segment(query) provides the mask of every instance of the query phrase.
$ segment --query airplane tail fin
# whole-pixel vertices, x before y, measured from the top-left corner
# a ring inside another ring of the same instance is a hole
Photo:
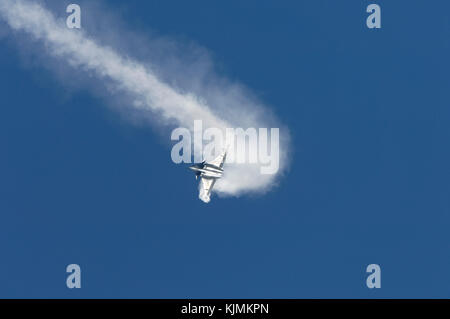
[[[205,191],[204,190],[200,190],[199,193],[199,200],[200,198],[203,202],[208,203],[210,202],[210,194],[209,194]]]

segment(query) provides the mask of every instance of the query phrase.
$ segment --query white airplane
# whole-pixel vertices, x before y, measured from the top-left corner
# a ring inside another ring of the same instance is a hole
[[[196,179],[200,178],[199,189],[199,198],[207,204],[210,200],[210,195],[213,187],[217,179],[221,178],[223,174],[223,167],[226,157],[227,151],[225,150],[218,157],[213,160],[209,162],[203,161],[202,163],[194,165],[189,167],[191,170],[195,171]]]

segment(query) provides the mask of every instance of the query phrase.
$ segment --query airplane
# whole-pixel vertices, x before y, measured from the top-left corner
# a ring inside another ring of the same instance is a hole
[[[225,149],[218,157],[213,160],[208,162],[204,161],[201,163],[188,167],[195,172],[196,179],[200,178],[199,189],[199,198],[207,204],[210,200],[210,195],[215,183],[218,179],[222,177],[223,173],[223,167],[226,157],[227,152]]]

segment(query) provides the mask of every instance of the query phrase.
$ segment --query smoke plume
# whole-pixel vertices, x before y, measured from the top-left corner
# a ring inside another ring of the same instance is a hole
[[[280,127],[280,166],[277,174],[264,175],[260,173],[260,164],[231,164],[226,167],[226,175],[216,183],[214,190],[220,194],[234,196],[255,192],[265,192],[275,185],[281,173],[286,169],[287,163],[288,136],[287,129],[280,125],[269,109],[261,103],[242,85],[227,80],[215,74],[208,74],[208,82],[204,81],[206,74],[187,74],[184,78],[182,72],[154,61],[139,60],[113,46],[101,44],[103,39],[90,34],[88,29],[75,30],[66,27],[64,13],[58,18],[41,2],[25,0],[0,0],[0,18],[10,27],[10,33],[26,38],[34,46],[44,49],[43,55],[52,61],[53,65],[64,64],[87,75],[102,84],[99,88],[104,90],[105,84],[108,90],[117,96],[125,96],[126,100],[122,107],[124,112],[129,112],[140,117],[149,118],[153,126],[162,127],[166,130],[180,125],[193,131],[193,121],[201,119],[204,127],[213,127],[221,129],[241,127],[243,128]],[[110,33],[109,38],[126,38],[129,31],[123,30],[123,35]],[[161,42],[149,40],[148,44],[157,47]],[[180,65],[186,63],[181,56],[176,59]],[[205,64],[209,65],[210,61],[205,57]],[[248,152],[258,152],[254,148]],[[113,102],[106,99],[107,104]]]

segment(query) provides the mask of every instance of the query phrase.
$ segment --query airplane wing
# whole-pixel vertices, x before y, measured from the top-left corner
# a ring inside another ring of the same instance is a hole
[[[206,178],[201,178],[199,185],[199,198],[206,203],[207,203],[210,201],[210,197],[211,191],[216,181],[216,179]]]
[[[208,164],[213,165],[217,167],[223,168],[223,165],[226,159],[226,156],[227,152],[225,151],[223,151],[221,155],[220,155],[216,158],[213,160],[209,162],[205,162]]]

